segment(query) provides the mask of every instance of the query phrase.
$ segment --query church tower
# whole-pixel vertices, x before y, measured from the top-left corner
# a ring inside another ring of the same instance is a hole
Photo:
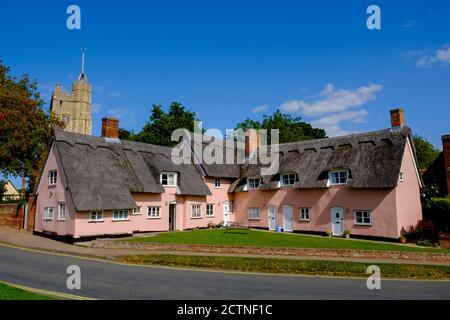
[[[64,130],[70,132],[89,135],[92,135],[91,103],[92,87],[88,82],[85,72],[85,49],[83,46],[82,57],[82,69],[77,81],[72,84],[72,90],[71,95],[61,90],[61,86],[57,85],[53,93],[50,110],[56,116],[65,124]]]

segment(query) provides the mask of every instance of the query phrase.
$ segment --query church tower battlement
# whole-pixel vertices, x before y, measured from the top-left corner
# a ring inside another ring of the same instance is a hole
[[[85,54],[85,48],[83,48],[82,59],[82,71],[78,78],[79,79],[72,84],[72,91],[70,95],[62,90],[60,85],[56,85],[55,91],[53,92],[50,110],[60,120],[65,124],[64,130],[70,132],[89,135],[92,135],[91,103],[92,89],[91,85],[88,83],[84,68]]]

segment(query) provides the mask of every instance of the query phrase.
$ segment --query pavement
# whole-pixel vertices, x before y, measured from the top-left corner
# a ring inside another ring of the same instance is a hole
[[[224,256],[241,257],[272,258],[305,260],[340,261],[368,263],[385,263],[433,265],[448,265],[448,263],[442,262],[417,260],[383,259],[355,258],[312,256],[265,255],[255,254],[219,253],[196,252],[188,251],[168,251],[137,249],[119,249],[97,248],[89,247],[89,243],[82,243],[74,245],[68,244],[42,237],[34,235],[24,230],[19,230],[7,227],[0,226],[0,243],[23,248],[28,248],[42,251],[103,259],[110,260],[118,260],[119,256],[130,255],[159,254],[192,255],[197,256]]]
[[[178,269],[165,267],[128,265],[110,261],[42,252],[0,245],[0,281],[47,291],[76,295],[81,298],[106,299],[137,299],[152,300],[159,299],[170,300],[177,299],[202,300],[209,299],[230,300],[327,299],[450,299],[450,281],[423,281],[381,280],[381,290],[368,290],[365,279],[316,277],[306,276],[257,274],[230,272]],[[68,276],[67,267],[76,265],[81,269],[81,290],[68,290],[67,285]]]

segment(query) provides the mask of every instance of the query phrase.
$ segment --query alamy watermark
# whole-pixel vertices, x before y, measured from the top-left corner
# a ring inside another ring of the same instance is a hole
[[[79,6],[77,5],[71,5],[67,7],[66,13],[71,16],[69,16],[66,21],[66,25],[69,30],[81,30],[81,10]]]
[[[70,290],[81,290],[81,270],[79,266],[75,265],[69,265],[65,273],[69,275],[66,282],[67,288]]]
[[[381,270],[379,266],[375,265],[372,265],[367,268],[366,273],[370,275],[367,280],[366,284],[368,289],[371,290],[380,290],[381,288]]]
[[[176,165],[185,164],[204,164],[208,165],[217,164],[257,164],[261,166],[261,175],[273,175],[277,173],[279,168],[279,129],[274,129],[270,130],[270,136],[267,129],[250,129],[244,132],[241,128],[237,130],[227,129],[225,139],[220,130],[216,129],[210,129],[203,135],[202,122],[196,121],[194,124],[194,133],[190,132],[186,129],[177,129],[172,133],[171,140],[180,143],[172,149],[171,158],[172,162]]]

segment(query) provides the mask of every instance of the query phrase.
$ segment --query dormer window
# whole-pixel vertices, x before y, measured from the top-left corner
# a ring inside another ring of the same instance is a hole
[[[161,184],[164,186],[171,187],[175,187],[177,184],[177,175],[176,173],[164,172],[161,175]]]
[[[290,173],[292,174],[285,174],[281,175],[281,180],[282,186],[293,186],[297,179],[296,178],[296,174],[294,173]]]
[[[248,178],[248,183],[247,181],[248,189],[257,189],[259,186],[261,182],[260,178]]]
[[[348,177],[348,171],[346,170],[335,170],[329,172],[329,184],[332,185],[343,185],[347,183]]]

